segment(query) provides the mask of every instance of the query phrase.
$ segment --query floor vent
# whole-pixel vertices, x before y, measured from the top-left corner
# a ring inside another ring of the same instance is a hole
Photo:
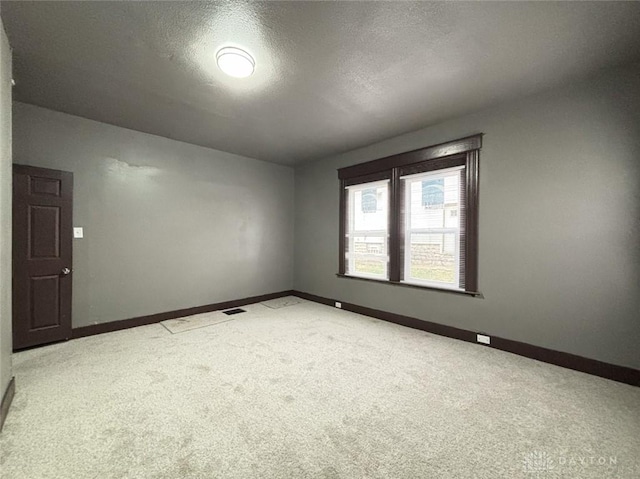
[[[224,311],[223,312],[224,314],[229,315],[233,315],[246,312],[245,310],[238,308],[234,309],[232,309]]]

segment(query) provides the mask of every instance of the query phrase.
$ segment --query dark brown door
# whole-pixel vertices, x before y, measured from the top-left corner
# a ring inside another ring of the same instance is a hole
[[[13,184],[13,347],[18,349],[71,338],[72,252],[72,202],[73,174],[68,172],[18,165],[14,165]]]

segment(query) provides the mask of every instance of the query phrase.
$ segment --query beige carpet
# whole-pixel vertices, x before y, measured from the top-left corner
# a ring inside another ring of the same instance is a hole
[[[160,324],[75,340],[14,355],[17,394],[0,439],[0,476],[4,479],[85,478],[411,478],[640,478],[640,389],[545,364],[481,346],[443,338],[309,302],[303,302],[276,310],[260,304],[229,321],[173,335]]]

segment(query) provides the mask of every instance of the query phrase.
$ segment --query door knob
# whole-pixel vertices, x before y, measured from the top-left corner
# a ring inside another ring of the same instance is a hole
[[[67,275],[70,274],[71,270],[70,269],[65,267],[65,268],[62,269],[62,273],[63,275]]]

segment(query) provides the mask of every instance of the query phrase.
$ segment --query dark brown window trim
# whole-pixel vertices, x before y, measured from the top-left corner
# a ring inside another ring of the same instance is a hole
[[[401,167],[394,169],[394,171],[399,171],[399,176],[405,176],[443,169],[461,166],[466,166],[467,153],[464,153],[449,157],[431,160]]]
[[[479,150],[482,146],[482,141],[483,133],[448,142],[379,159],[351,166],[338,169],[338,173],[339,179],[347,179],[366,175],[421,162],[464,153],[475,150]]]
[[[346,186],[352,186],[364,183],[367,183],[391,179],[391,170],[387,171],[381,172],[355,177],[352,177],[344,180]]]
[[[445,288],[440,288],[433,286],[427,286],[409,283],[398,281],[398,282],[380,279],[370,278],[337,273],[336,275],[338,278],[351,279],[362,281],[384,284],[388,284],[415,289],[430,290],[455,294],[481,298],[484,299],[484,296],[481,292],[475,291],[458,290]]]
[[[360,279],[368,279],[346,275],[346,262],[345,258],[348,198],[347,186],[387,179],[390,179],[389,218],[389,280],[369,279],[373,281],[426,289],[466,294],[478,296],[478,209],[479,151],[482,145],[483,133],[472,136],[360,164],[338,169],[338,176],[340,180],[339,221],[339,253],[338,276]],[[466,177],[464,197],[466,202],[465,217],[464,264],[462,268],[464,280],[461,284],[465,291],[402,283],[403,247],[404,227],[402,223],[402,195],[400,185],[400,176],[464,165]]]
[[[401,211],[398,215],[391,212],[399,209],[399,205],[403,205],[400,184],[400,168],[395,168],[391,170],[391,182],[389,192],[390,197],[389,201],[389,269],[388,274],[389,278],[388,282],[399,283],[402,276],[402,255],[404,248],[404,244],[403,215]]]
[[[339,262],[338,269],[340,273],[344,273],[346,270],[346,258],[345,258],[347,218],[346,212],[348,208],[348,194],[346,182],[344,179],[340,179],[339,206],[340,211],[339,216]]]

